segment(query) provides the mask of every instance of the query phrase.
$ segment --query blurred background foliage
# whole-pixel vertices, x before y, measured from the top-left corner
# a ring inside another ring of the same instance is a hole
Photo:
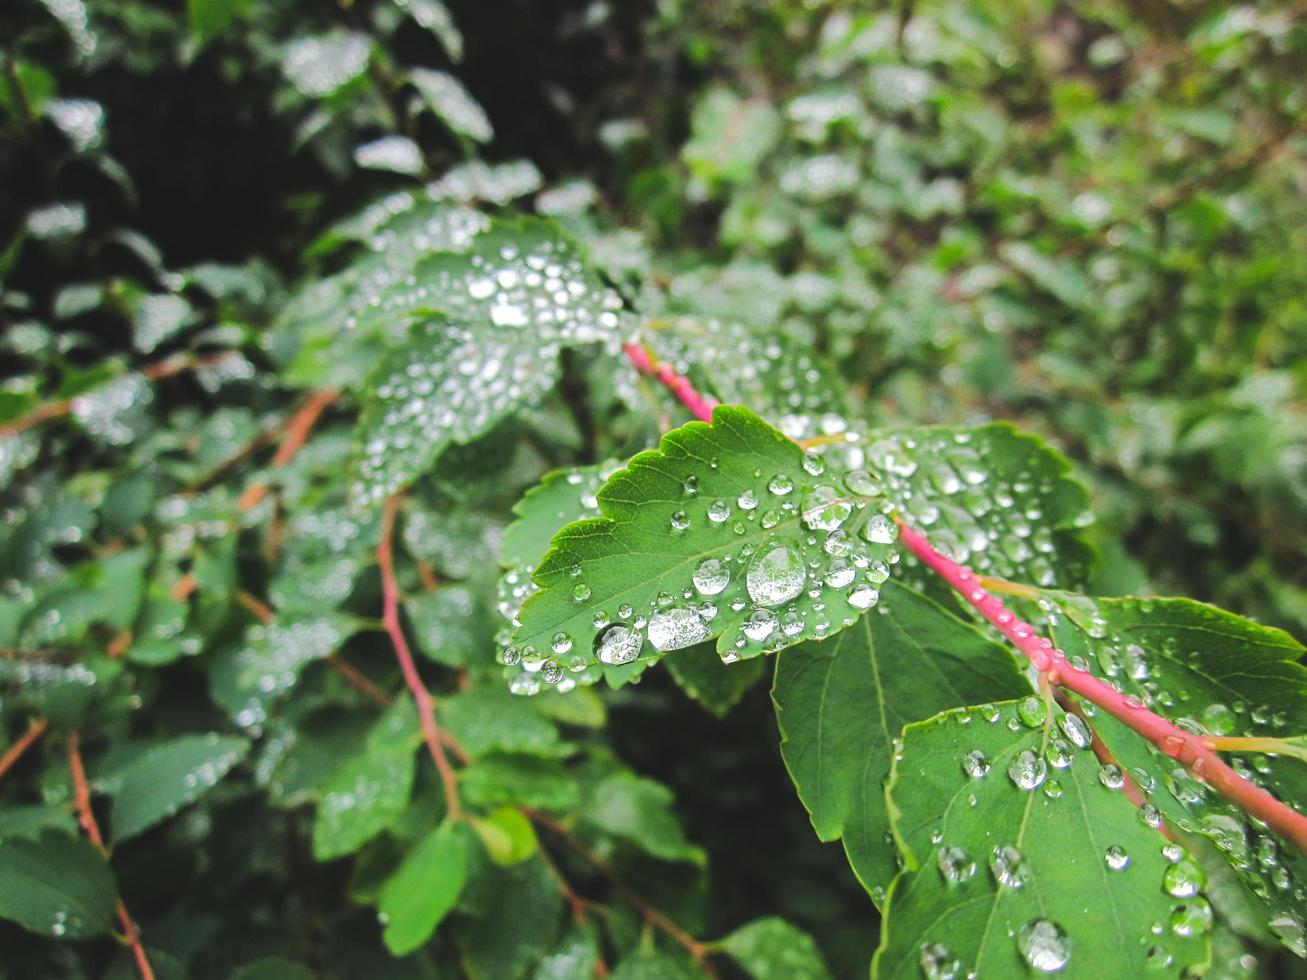
[[[579,2],[367,0],[338,4],[244,0],[11,0],[0,9],[0,319],[4,368],[0,396],[0,744],[16,742],[36,717],[52,731],[0,784],[0,840],[44,845],[73,833],[65,733],[80,728],[101,816],[115,823],[113,871],[163,975],[290,976],[292,960],[324,975],[515,976],[639,947],[640,911],[558,840],[500,818],[528,858],[474,860],[459,931],[391,963],[376,920],[383,885],[444,809],[434,774],[414,762],[414,717],[392,707],[390,728],[348,673],[361,670],[387,697],[403,689],[377,624],[376,525],[347,509],[353,391],[376,352],[352,347],[335,365],[346,393],[325,395],[311,338],[366,273],[360,254],[395,269],[393,217],[415,191],[473,217],[537,212],[565,227],[679,365],[726,335],[713,355],[738,386],[800,366],[813,390],[785,387],[778,406],[889,423],[1015,421],[1065,450],[1093,491],[1098,593],[1186,594],[1307,635],[1307,13],[1298,4],[1114,3]],[[765,684],[704,695],[722,718],[688,701],[670,676],[560,705],[502,700],[494,656],[499,543],[519,494],[553,467],[619,458],[650,443],[676,407],[645,409],[601,354],[569,349],[556,393],[444,460],[407,501],[402,530],[407,614],[433,688],[513,736],[467,734],[478,802],[548,811],[698,937],[718,937],[759,916],[781,915],[812,933],[836,976],[862,976],[875,939],[875,912],[834,847],[816,844],[778,756]],[[6,923],[0,937],[9,976],[127,974],[129,959],[113,942],[52,943]],[[322,814],[369,758],[383,760],[370,785],[414,787],[342,830]],[[115,813],[162,751],[176,757],[177,792],[129,822]],[[288,419],[317,392],[324,413],[301,452],[286,452]],[[601,911],[568,920],[551,874],[561,869]]]

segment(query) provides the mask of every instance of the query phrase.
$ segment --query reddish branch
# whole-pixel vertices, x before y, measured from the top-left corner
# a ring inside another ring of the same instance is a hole
[[[323,412],[339,397],[340,392],[334,389],[324,389],[312,393],[286,424],[284,437],[272,461],[273,468],[281,468],[289,464],[303,447]],[[239,499],[238,506],[243,510],[253,509],[266,495],[269,489],[266,483],[254,483],[247,488]]]
[[[1048,639],[1038,636],[1034,628],[1007,609],[1000,599],[988,592],[971,571],[937,552],[922,534],[901,523],[900,540],[926,565],[971,604],[1028,659],[1051,685],[1067,690],[1096,705],[1145,738],[1192,773],[1307,854],[1307,818],[1233,770],[1198,736],[1185,732],[1134,699],[1125,696],[1089,672],[1075,667]],[[700,419],[710,419],[712,400],[696,392],[689,381],[666,365],[660,366],[640,344],[627,344],[625,351],[638,372],[654,375]]]
[[[423,738],[435,763],[443,785],[449,814],[454,820],[461,820],[463,816],[458,794],[456,776],[442,745],[441,731],[435,720],[433,700],[418,672],[399,619],[400,593],[394,570],[392,538],[400,497],[393,495],[385,499],[380,542],[377,549],[377,558],[381,575],[383,595],[383,624],[390,637],[398,663],[417,707]]]
[[[32,720],[27,731],[0,757],[0,779],[4,776],[32,746],[48,728],[48,724],[45,719],[36,718]]]
[[[88,838],[107,860],[109,855],[91,807],[89,786],[80,752],[78,731],[74,729],[70,732],[68,747],[70,769],[74,792],[74,801],[80,825]],[[154,973],[148,960],[138,931],[122,900],[119,896],[116,900],[116,910],[127,944],[130,948],[141,980],[154,980]]]
[[[1112,715],[1211,786],[1307,854],[1307,819],[1264,789],[1241,777],[1205,744],[1201,736],[1188,733],[1148,709],[1143,703],[1121,693],[1089,672],[1072,665],[1061,650],[1006,608],[1002,600],[985,589],[970,570],[939,554],[922,534],[901,524],[900,541],[986,618],[1055,686],[1074,693]]]

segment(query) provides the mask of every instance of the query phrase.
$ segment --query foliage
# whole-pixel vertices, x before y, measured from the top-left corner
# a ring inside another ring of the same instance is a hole
[[[1290,972],[1307,952],[1304,840],[1274,801],[1305,804],[1307,591],[1297,545],[1307,527],[1304,90],[1307,23],[1292,9],[936,2],[881,11],[845,3],[484,4],[378,0],[348,4],[23,0],[0,10],[0,341],[5,357],[0,411],[0,945],[5,976],[759,977],[1132,975],[1239,977]]]

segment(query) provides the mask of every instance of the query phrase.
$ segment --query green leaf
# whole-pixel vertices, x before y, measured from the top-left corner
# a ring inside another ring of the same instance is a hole
[[[1177,725],[1215,735],[1271,739],[1307,730],[1307,668],[1302,667],[1303,646],[1283,632],[1189,599],[1098,599],[1048,591],[1042,595],[1043,604],[1057,611],[1048,616],[1053,640],[1068,656]],[[1211,841],[1240,884],[1246,901],[1257,908],[1276,936],[1299,955],[1307,956],[1307,940],[1299,925],[1307,916],[1307,903],[1295,896],[1294,883],[1307,880],[1307,859],[1291,845],[1283,845],[1239,808],[1184,770],[1177,762],[1106,714],[1095,721],[1102,737],[1147,795],[1149,804],[1172,826],[1191,830]],[[1283,756],[1239,752],[1226,759],[1247,778],[1294,805],[1307,798],[1307,767],[1286,752]]]
[[[136,835],[172,815],[208,791],[248,754],[250,744],[243,738],[212,734],[191,735],[126,753],[118,757],[112,769],[97,774],[97,783],[115,799],[112,816],[113,840],[121,841]]]
[[[300,37],[287,46],[283,55],[281,66],[284,75],[303,96],[319,99],[332,95],[365,72],[372,53],[372,42],[368,35],[355,31],[335,30],[318,36]]]
[[[884,834],[889,818],[882,787],[891,770],[896,742],[907,724],[923,721],[946,709],[1018,696],[1031,690],[1008,651],[931,600],[907,588],[890,584],[878,611],[838,636],[786,650],[778,657],[773,689],[783,758],[821,841],[841,840],[855,874],[880,905],[898,865],[895,850]]]
[[[492,754],[483,757],[460,771],[459,788],[469,803],[480,806],[519,805],[558,811],[572,810],[580,804],[581,798],[574,776],[557,760],[529,756]]]
[[[471,980],[513,980],[537,965],[552,946],[559,932],[563,900],[556,881],[539,856],[510,867],[488,866],[488,873],[478,882],[474,895],[471,882],[463,905],[474,903],[472,910],[480,913],[459,927],[455,939],[462,952],[463,967]]]
[[[494,863],[505,866],[518,863],[531,857],[538,849],[538,842],[533,826],[520,809],[505,806],[497,809],[484,818],[474,817],[470,818],[471,825]]]
[[[714,89],[707,93],[694,108],[691,120],[692,137],[682,150],[682,155],[694,175],[709,181],[738,182],[752,177],[761,161],[775,145],[782,133],[782,123],[778,113],[770,104],[762,100],[743,100],[726,89]]]
[[[494,136],[493,127],[484,110],[458,79],[448,73],[424,68],[415,68],[409,71],[408,80],[417,91],[423,103],[455,133],[479,143],[489,142]]]
[[[718,406],[711,424],[693,422],[664,436],[657,450],[641,453],[610,478],[597,497],[604,517],[575,523],[560,532],[532,578],[541,590],[525,600],[508,658],[539,662],[554,653],[570,671],[598,662],[618,666],[717,637],[717,650],[727,661],[756,656],[847,627],[877,600],[876,585],[888,575],[896,530],[883,514],[860,508],[864,498],[842,488],[838,477],[746,409]],[[522,675],[538,685],[541,675],[562,678],[560,666]]]
[[[356,500],[374,504],[428,470],[448,445],[467,444],[519,409],[538,403],[556,384],[559,376],[558,353],[564,348],[601,341],[614,346],[619,336],[621,300],[582,262],[577,247],[549,222],[535,221],[499,224],[473,241],[471,255],[433,254],[420,262],[414,272],[424,286],[405,293],[399,310],[384,303],[373,316],[391,321],[417,309],[439,310],[447,316],[428,316],[415,326],[408,341],[390,352],[378,370],[357,430],[361,453],[353,493]],[[366,315],[357,328],[367,331],[369,319]]]
[[[552,952],[541,958],[532,975],[532,980],[573,980],[580,977],[592,977],[601,958],[594,927],[578,925],[566,934]]]
[[[1007,423],[994,423],[973,429],[923,428],[867,433],[866,443],[831,451],[851,453],[850,462],[865,465],[883,484],[885,496],[894,503],[907,523],[928,536],[936,550],[982,574],[1041,585],[1076,584],[1084,580],[1091,554],[1078,533],[1088,517],[1086,488],[1069,477],[1070,463],[1059,453]]]
[[[682,957],[675,957],[658,951],[642,949],[627,957],[620,962],[610,975],[611,980],[702,980],[703,974],[692,967]]]
[[[493,627],[490,615],[484,607],[477,592],[464,586],[449,584],[436,590],[407,598],[404,605],[406,615],[413,625],[418,648],[431,660],[451,666],[460,666],[484,661],[493,643]]]
[[[383,886],[380,896],[379,911],[384,923],[383,940],[393,955],[403,956],[422,946],[457,902],[467,876],[466,836],[460,825],[447,821],[420,842],[406,858],[396,873]]]
[[[227,980],[315,980],[316,974],[300,963],[281,957],[264,957],[242,965],[231,973]]]
[[[621,467],[613,461],[599,464],[556,470],[545,475],[539,483],[529,489],[512,509],[517,519],[505,529],[500,554],[500,563],[508,568],[532,566],[545,554],[554,536],[566,525],[583,518],[600,516],[597,495],[606,480]]]
[[[441,44],[452,61],[456,63],[462,61],[464,47],[462,34],[458,30],[448,9],[440,0],[394,0],[396,6],[405,11],[414,22],[432,34]]]
[[[569,754],[571,750],[561,742],[557,729],[551,722],[532,709],[529,703],[510,694],[501,687],[490,687],[462,692],[444,702],[441,708],[441,720],[473,759],[493,752],[502,751],[547,757],[557,757]]]
[[[660,859],[702,865],[706,858],[703,850],[687,841],[672,809],[673,795],[666,786],[630,773],[618,773],[602,780],[589,790],[581,813],[586,822]]]
[[[1197,891],[1205,880],[1193,859],[1146,824],[1122,790],[1118,771],[1105,769],[1086,747],[1088,729],[1032,695],[1028,700],[951,711],[906,728],[902,757],[896,762],[887,791],[895,833],[906,866],[891,888],[872,974],[878,978],[911,978],[951,968],[984,976],[1026,976],[1029,969],[1070,977],[1141,976],[1161,966],[1173,974],[1206,961],[1212,909]]]
[[[313,827],[313,854],[318,861],[325,861],[352,853],[395,821],[407,806],[414,777],[415,765],[413,749],[409,746],[398,745],[371,749],[341,766],[322,789]]]
[[[827,980],[830,974],[816,944],[810,935],[781,918],[769,917],[757,920],[738,929],[714,944],[733,959],[753,980]]]
[[[112,873],[101,854],[88,840],[47,832],[37,840],[11,839],[0,841],[0,916],[16,922],[29,930],[58,938],[75,939],[104,934],[114,928],[116,889]]]
[[[765,672],[765,660],[759,659],[724,666],[711,644],[697,644],[666,660],[668,670],[679,686],[690,696],[718,717],[724,717]]]

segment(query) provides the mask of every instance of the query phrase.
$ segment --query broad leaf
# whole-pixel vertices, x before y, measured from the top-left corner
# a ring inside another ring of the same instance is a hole
[[[379,913],[384,924],[383,939],[388,949],[396,956],[403,956],[422,946],[457,902],[466,878],[467,862],[467,838],[459,824],[446,822],[421,841],[405,859],[396,873],[385,883],[380,894]]]
[[[550,949],[559,932],[563,900],[555,880],[539,856],[510,867],[490,866],[489,873],[480,881],[474,893],[471,882],[459,909],[474,910],[479,913],[459,930],[455,938],[462,952],[464,971],[469,977],[491,979],[520,977],[537,964]]]
[[[659,783],[627,773],[618,773],[602,780],[589,791],[583,809],[584,818],[590,824],[660,859],[703,864],[706,858],[702,849],[688,842],[671,808],[673,797],[671,791]]]
[[[469,822],[493,862],[505,866],[518,863],[531,857],[538,851],[539,845],[533,825],[520,809],[512,807],[500,807],[484,818],[472,817]]]
[[[890,584],[878,611],[835,637],[785,650],[778,658],[773,690],[783,757],[820,840],[842,840],[852,868],[879,905],[898,866],[895,849],[884,833],[889,820],[883,789],[904,726],[930,718],[945,709],[1010,698],[1031,691],[1010,653],[973,627],[911,589]]]
[[[563,743],[554,724],[534,710],[532,705],[512,696],[501,687],[491,687],[483,689],[467,691],[450,698],[443,703],[440,712],[441,720],[472,758],[499,751],[546,757],[557,757],[569,755],[573,750]]]
[[[1304,647],[1283,632],[1188,599],[1099,599],[1049,592],[1043,598],[1054,641],[1070,657],[1179,726],[1217,736],[1239,736],[1268,739],[1261,753],[1246,750],[1226,758],[1242,775],[1294,805],[1307,798],[1307,766],[1291,755],[1297,748],[1288,742],[1279,758],[1275,740],[1307,731],[1307,670],[1300,662]],[[1307,904],[1302,897],[1303,882],[1307,882],[1307,860],[1291,844],[1282,844],[1238,807],[1184,770],[1178,763],[1107,715],[1095,719],[1101,734],[1147,796],[1153,811],[1172,825],[1208,838],[1234,871],[1248,901],[1261,910],[1273,933],[1298,954],[1307,957]]]
[[[1172,976],[1207,959],[1212,910],[1200,892],[1205,882],[1197,862],[1143,821],[1123,791],[1120,770],[1101,765],[1088,747],[1090,734],[1082,722],[1032,696],[1020,701],[950,711],[906,728],[902,756],[895,764],[887,794],[905,867],[891,889],[873,970],[876,978],[914,978],[935,974],[1023,976],[1032,971],[1071,977],[1140,976],[1152,970]]]
[[[597,497],[604,517],[576,522],[559,533],[533,576],[540,591],[527,597],[506,660],[523,662],[529,680],[559,682],[567,671],[580,671],[599,661],[613,668],[717,637],[717,651],[727,661],[756,656],[846,628],[873,604],[895,558],[895,526],[837,475],[746,409],[718,406],[711,424],[693,422],[664,436],[657,450],[642,453],[609,479]]]
[[[609,462],[590,466],[554,470],[526,492],[512,509],[517,519],[505,529],[499,562],[506,567],[533,566],[546,552],[553,537],[566,525],[586,517],[598,517],[600,513],[597,495],[606,480],[621,467],[618,463]]]
[[[8,839],[0,842],[0,917],[12,920],[30,930],[58,938],[75,939],[107,933],[114,927],[116,892],[113,876],[103,857],[89,841],[52,832],[42,835],[38,840]]]
[[[246,756],[250,744],[243,738],[212,734],[185,736],[140,750],[129,751],[120,756],[112,770],[99,773],[97,781],[114,799],[112,817],[113,839],[121,841],[140,833],[194,801],[209,790]]]
[[[723,717],[765,673],[765,661],[761,659],[745,661],[732,665],[724,665],[711,644],[703,643],[685,650],[666,660],[669,672],[684,692],[719,717]]]
[[[736,930],[714,944],[729,956],[754,980],[827,980],[830,974],[816,945],[811,936],[783,919],[771,917],[757,920]]]
[[[351,853],[393,823],[407,806],[415,772],[414,754],[411,747],[399,745],[372,749],[340,766],[322,790],[313,826],[313,854],[318,861],[325,861]]]

